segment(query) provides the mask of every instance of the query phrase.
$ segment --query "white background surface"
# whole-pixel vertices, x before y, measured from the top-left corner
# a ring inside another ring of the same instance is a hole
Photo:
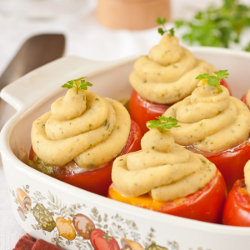
[[[74,55],[95,60],[108,61],[123,58],[132,55],[149,51],[151,47],[158,43],[161,37],[157,32],[156,28],[141,31],[115,30],[109,29],[99,24],[95,15],[96,0],[91,0],[87,1],[83,0],[85,8],[80,10],[72,15],[67,16],[48,21],[31,21],[4,15],[0,11],[0,76],[23,42],[32,35],[43,33],[64,33],[66,37],[66,48],[65,55]],[[19,238],[25,234],[15,219],[11,210],[9,193],[2,166],[0,161],[0,195],[1,199],[0,204],[0,250],[8,250],[13,249]],[[178,0],[172,0],[172,19],[187,19],[193,16],[197,9],[202,9],[211,3],[221,4],[223,1],[217,1],[205,0],[201,1],[197,0],[190,1]],[[0,10],[3,5],[10,0],[0,0]],[[0,115],[1,123],[4,123],[6,118]],[[172,27],[170,22],[166,27]],[[249,0],[243,2],[249,3]],[[249,38],[250,41],[250,36],[248,32]]]

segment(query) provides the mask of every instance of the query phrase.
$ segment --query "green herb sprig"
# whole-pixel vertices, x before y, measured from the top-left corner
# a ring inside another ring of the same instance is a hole
[[[148,129],[149,128],[156,128],[160,130],[160,132],[162,132],[166,129],[170,129],[174,127],[180,127],[180,125],[177,125],[178,121],[178,120],[172,117],[166,117],[162,115],[162,116],[157,117],[158,120],[151,120],[147,122]]]
[[[37,170],[50,176],[51,176],[53,169],[54,168],[50,165],[44,162],[36,155],[33,159],[34,160],[29,160],[28,163],[29,166]]]
[[[250,5],[239,4],[239,0],[224,0],[222,5],[218,7],[211,6],[206,9],[202,11],[197,12],[192,20],[188,21],[180,20],[175,20],[175,27],[178,29],[184,27],[185,29],[182,38],[185,41],[190,45],[195,45],[217,47],[223,47],[228,48],[235,44],[239,44],[243,30],[250,27]],[[250,40],[249,44],[243,49],[250,52]]]
[[[156,23],[163,26],[163,28],[158,28],[158,33],[162,34],[160,35],[165,35],[163,34],[170,32],[168,33],[172,36],[174,36],[174,28],[172,28],[168,30],[166,29],[165,24],[167,20],[167,18],[162,18],[164,19],[158,18],[156,19]]]
[[[220,92],[222,92],[222,89],[220,85],[220,80],[224,78],[228,78],[229,73],[226,72],[229,70],[221,70],[217,72],[213,72],[218,76],[210,76],[209,73],[201,74],[194,79],[201,79],[199,80],[207,79],[207,84],[215,86],[219,91]]]
[[[73,80],[68,81],[68,82],[61,86],[62,88],[66,88],[70,89],[74,87],[77,89],[77,93],[78,95],[78,90],[80,89],[87,90],[89,85],[89,87],[93,86],[94,85],[89,82],[86,82],[84,79],[87,77],[83,77]]]

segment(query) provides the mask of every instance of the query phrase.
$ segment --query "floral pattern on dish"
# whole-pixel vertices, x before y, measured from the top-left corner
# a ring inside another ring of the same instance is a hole
[[[149,228],[146,236],[142,237],[137,225],[133,220],[125,219],[122,215],[118,214],[110,216],[106,213],[102,213],[95,207],[90,208],[87,204],[82,204],[76,203],[69,206],[63,204],[59,198],[48,191],[47,197],[39,191],[35,191],[32,195],[29,185],[25,185],[15,191],[10,189],[10,192],[14,198],[14,201],[18,207],[17,211],[22,221],[28,223],[26,220],[29,217],[34,223],[30,225],[32,230],[41,231],[44,235],[51,234],[51,242],[63,249],[92,250],[153,250],[182,250],[176,241],[166,240],[166,246],[158,245],[155,241],[157,231],[153,228]],[[213,250],[200,247],[197,250]],[[189,250],[196,250],[196,249],[189,248]],[[100,243],[98,248],[98,241]]]

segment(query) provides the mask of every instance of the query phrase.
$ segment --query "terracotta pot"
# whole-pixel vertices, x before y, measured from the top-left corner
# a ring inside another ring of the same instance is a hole
[[[152,28],[158,26],[155,20],[159,17],[163,18],[167,17],[169,22],[170,18],[170,0],[98,0],[97,11],[97,17],[100,23],[110,28],[119,29],[125,29],[136,30]]]

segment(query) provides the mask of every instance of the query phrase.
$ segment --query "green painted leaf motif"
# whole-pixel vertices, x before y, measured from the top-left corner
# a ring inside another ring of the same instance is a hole
[[[146,250],[168,250],[168,248],[157,245],[155,245],[157,244],[153,241],[150,246],[147,247]]]

